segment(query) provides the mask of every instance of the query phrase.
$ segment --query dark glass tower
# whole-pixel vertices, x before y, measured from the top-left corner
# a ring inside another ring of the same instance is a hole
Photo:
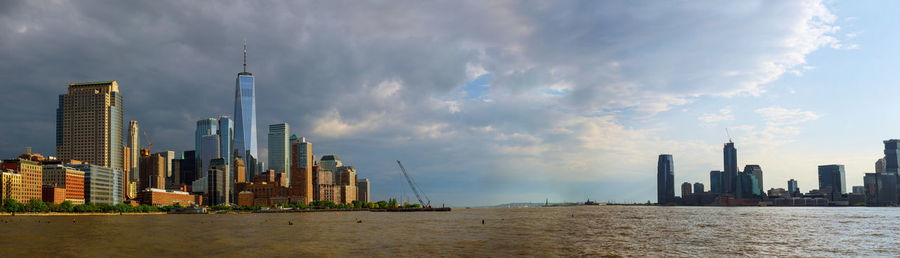
[[[710,174],[710,192],[718,194],[722,194],[723,192],[723,172],[721,171],[711,171]]]
[[[900,172],[900,164],[897,163],[900,162],[900,151],[897,150],[900,149],[900,140],[896,139],[884,140],[885,149],[884,147],[885,160],[884,164],[885,168],[884,173],[890,173],[896,175]]]
[[[658,182],[658,203],[661,205],[674,201],[674,178],[673,157],[669,154],[660,154],[658,162],[658,172],[657,176]]]
[[[739,184],[737,179],[738,175],[738,171],[736,150],[732,141],[725,144],[723,149],[724,163],[724,172],[723,189],[723,193],[731,194],[735,194],[737,192],[737,188]]]
[[[823,192],[829,200],[835,201],[841,199],[841,195],[846,192],[845,179],[845,174],[844,165],[820,165],[818,168],[818,172],[819,190]]]
[[[260,172],[256,165],[258,157],[257,142],[257,123],[255,93],[255,79],[251,73],[246,71],[246,42],[244,45],[244,57],[243,72],[239,72],[236,83],[234,114],[234,156],[242,158],[247,165],[246,170],[246,178],[252,178]]]

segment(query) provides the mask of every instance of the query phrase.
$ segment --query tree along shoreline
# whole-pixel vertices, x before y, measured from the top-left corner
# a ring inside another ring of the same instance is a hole
[[[13,199],[5,198],[0,206],[0,216],[34,215],[42,216],[92,215],[156,215],[165,214],[170,211],[186,207],[178,204],[161,206],[147,205],[131,205],[122,203],[114,205],[87,203],[74,205],[71,201],[65,201],[60,204],[49,202],[44,202],[39,199],[34,198],[25,203],[20,203]],[[293,208],[298,210],[294,212],[341,211],[359,211],[398,208],[419,208],[419,204],[413,204],[405,203],[401,206],[394,198],[387,201],[369,202],[354,201],[348,204],[337,204],[331,201],[313,201],[308,205],[300,203],[292,203],[267,206],[239,206],[217,205],[208,207],[211,212],[252,212],[280,208]]]

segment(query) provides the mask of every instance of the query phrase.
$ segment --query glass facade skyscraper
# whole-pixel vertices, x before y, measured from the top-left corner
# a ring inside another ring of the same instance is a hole
[[[257,125],[255,91],[255,86],[253,74],[246,71],[246,44],[244,44],[244,71],[239,73],[236,79],[234,112],[235,126],[234,145],[235,155],[246,161],[247,167],[247,176],[251,178],[260,172],[256,165],[258,161],[257,138]]]
[[[835,201],[841,199],[842,194],[846,192],[846,185],[844,165],[832,164],[834,165],[822,165],[818,166],[818,172],[819,190],[823,192],[829,200]]]
[[[723,193],[723,172],[721,171],[710,171],[710,192],[714,193],[719,194]]]
[[[289,179],[291,174],[290,153],[290,126],[286,123],[275,124],[269,125],[268,140],[268,162],[271,169],[278,173],[286,173]]]
[[[799,189],[797,183],[797,181],[793,179],[790,179],[788,182],[788,192],[791,196],[795,196],[795,194],[799,194]]]
[[[900,154],[900,140],[896,139],[884,140],[885,149],[884,150],[885,159],[884,166],[884,173],[890,173],[896,175],[900,172]]]
[[[203,119],[197,121],[195,133],[195,158],[195,167],[194,171],[199,172],[197,175],[197,179],[201,178],[205,173],[203,173],[208,165],[208,160],[204,160],[201,156],[204,152],[203,151],[203,147],[201,142],[203,137],[207,135],[211,135],[215,134],[218,130],[218,122],[213,118],[209,118]]]
[[[724,165],[723,192],[729,194],[734,194],[737,192],[737,188],[739,184],[737,178],[738,168],[736,158],[737,160],[736,150],[733,142],[730,141],[723,147]]]
[[[657,187],[658,189],[658,204],[663,205],[674,201],[674,164],[672,155],[668,154],[659,154],[657,175],[658,183]]]

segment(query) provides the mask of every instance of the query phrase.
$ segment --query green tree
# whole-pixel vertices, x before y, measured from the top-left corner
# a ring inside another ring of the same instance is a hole
[[[41,200],[36,198],[32,198],[29,202],[27,208],[28,212],[45,212],[49,211],[49,207],[42,201]]]
[[[74,206],[71,201],[67,200],[61,204],[59,205],[62,212],[73,212],[74,210]]]
[[[3,201],[3,211],[6,212],[18,212],[18,205],[17,201],[11,198],[5,198]]]
[[[376,202],[375,204],[376,208],[381,209],[389,208],[388,207],[389,203],[387,201],[383,200]]]

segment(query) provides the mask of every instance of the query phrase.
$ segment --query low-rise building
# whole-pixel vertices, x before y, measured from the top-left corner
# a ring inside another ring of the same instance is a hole
[[[179,204],[183,206],[187,206],[195,204],[198,205],[202,205],[202,197],[198,195],[192,195],[187,192],[181,191],[150,188],[139,192],[137,200],[142,204],[159,206]]]
[[[4,171],[0,173],[0,201],[10,198],[15,200],[18,202],[24,202],[25,200],[21,194],[22,186],[23,179],[21,174],[19,174],[14,171]]]
[[[65,199],[75,204],[83,204],[85,201],[85,190],[84,185],[85,181],[84,177],[85,173],[73,168],[59,164],[45,164],[43,167],[43,185],[65,189]]]
[[[51,202],[57,204],[63,203],[66,199],[66,189],[64,188],[49,186],[45,185],[42,189],[42,202]]]

